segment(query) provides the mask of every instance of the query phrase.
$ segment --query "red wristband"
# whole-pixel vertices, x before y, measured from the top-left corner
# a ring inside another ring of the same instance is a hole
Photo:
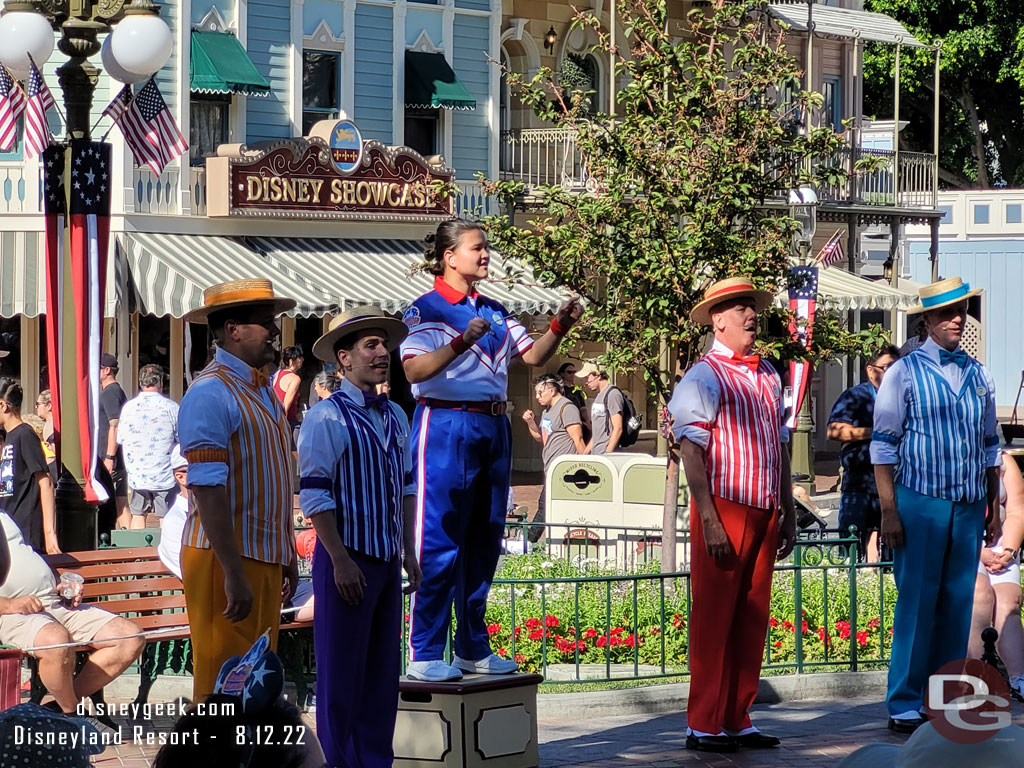
[[[566,326],[561,323],[556,316],[552,318],[550,326],[550,331],[560,338],[566,336],[571,329],[571,326]]]
[[[449,345],[456,354],[457,355],[462,355],[472,346],[466,342],[463,336],[459,335],[452,339]]]

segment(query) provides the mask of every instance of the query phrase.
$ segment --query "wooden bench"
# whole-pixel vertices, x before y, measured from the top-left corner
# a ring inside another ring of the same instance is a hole
[[[149,691],[161,671],[167,667],[167,658],[180,654],[182,668],[190,664],[190,650],[183,643],[191,636],[182,582],[160,561],[156,547],[152,547],[114,548],[73,552],[45,556],[45,560],[59,574],[65,571],[73,571],[85,578],[83,602],[90,603],[131,620],[143,631],[166,630],[148,637],[146,647],[139,661],[140,685],[136,702],[142,704],[148,699]],[[280,625],[282,632],[310,628],[313,623],[294,621]],[[164,662],[160,663],[157,656],[163,650]],[[302,672],[291,668],[286,663],[286,672]]]

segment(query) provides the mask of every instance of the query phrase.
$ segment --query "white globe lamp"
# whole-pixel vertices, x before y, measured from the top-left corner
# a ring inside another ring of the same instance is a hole
[[[34,61],[37,68],[41,69],[54,50],[55,35],[49,21],[37,12],[18,10],[9,12],[0,17],[0,59],[17,79],[22,80],[28,76],[31,62]]]
[[[171,55],[173,44],[173,36],[167,24],[155,14],[147,12],[126,15],[124,19],[117,23],[109,37],[111,56],[121,70],[134,75],[141,75],[144,79],[160,70]]]
[[[113,79],[124,84],[133,84],[145,81],[150,75],[132,73],[122,68],[115,58],[112,51],[112,39],[113,35],[109,34],[104,40],[101,49],[101,60],[104,71]]]

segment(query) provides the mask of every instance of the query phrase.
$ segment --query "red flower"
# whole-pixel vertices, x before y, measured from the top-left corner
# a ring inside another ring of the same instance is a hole
[[[782,646],[782,641],[777,641],[774,643],[774,647],[779,648],[783,647]]]
[[[583,652],[587,650],[587,646],[585,642],[581,640],[576,643],[577,647],[580,652]]]
[[[592,628],[587,628],[583,633],[583,638],[588,639],[592,639],[598,637],[598,632]]]
[[[407,622],[409,621],[410,617],[410,615],[408,614],[404,614],[404,621]]]
[[[847,621],[836,621],[835,626],[838,634],[841,639],[849,639],[851,631],[850,628],[850,623]]]
[[[545,625],[548,627],[556,627],[561,625],[558,618],[552,615],[546,615],[545,618]]]
[[[531,617],[527,619],[524,625],[527,629],[531,629],[531,630],[539,628],[542,625],[539,619]]]
[[[526,657],[522,654],[515,654],[514,661],[518,664],[523,665],[526,661]]]
[[[661,633],[661,628],[656,626],[650,628],[649,632],[653,635],[657,635]]]
[[[544,635],[544,631],[537,629],[529,633],[529,639],[536,641],[540,641]]]
[[[774,617],[770,617],[769,622],[769,627],[773,628],[778,627],[779,623],[778,619]]]
[[[603,635],[598,637],[594,645],[598,648],[603,648],[607,645],[608,637]]]
[[[616,627],[611,630],[610,634],[613,635],[620,635],[625,631],[624,628],[620,627]]]
[[[891,636],[893,633],[893,628],[891,627],[888,628],[888,632]]]
[[[857,641],[859,645],[863,646],[868,644],[869,640],[868,632],[864,631],[860,631],[856,633]]]
[[[576,634],[576,630],[574,627],[570,627],[567,629],[567,633],[575,635]]]
[[[521,632],[522,628],[523,627],[517,626],[514,629],[514,638],[518,638]]]
[[[827,645],[831,643],[831,638],[826,632],[824,626],[818,629],[819,640],[824,644]]]
[[[506,648],[501,646],[498,650],[498,655],[503,657],[507,656],[508,652]]]
[[[878,617],[869,620],[867,624],[867,630],[873,630],[879,628],[881,624],[881,619]]]
[[[501,629],[501,625],[497,623],[492,623],[487,626],[487,631],[489,635],[496,635]]]
[[[808,624],[806,620],[802,620],[802,632],[803,634],[807,634],[809,632],[809,628]]]
[[[787,630],[791,632],[795,632],[795,627],[793,623],[787,620],[783,621],[783,627]]]

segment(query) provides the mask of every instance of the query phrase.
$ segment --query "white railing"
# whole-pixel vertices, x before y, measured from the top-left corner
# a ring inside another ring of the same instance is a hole
[[[38,165],[34,163],[5,165],[0,166],[0,212],[12,214],[23,213],[37,213],[42,211],[41,199],[39,193],[41,186],[41,178]]]
[[[585,188],[589,177],[584,161],[577,147],[575,133],[571,130],[542,128],[502,132],[500,146],[501,179],[520,182],[531,188],[548,185],[560,185],[567,188]]]
[[[133,187],[135,191],[135,211],[139,213],[166,214],[172,214],[179,213],[178,196],[179,168],[166,168],[159,176],[155,174],[148,168],[135,168],[133,174]]]
[[[207,206],[206,175],[204,166],[192,166],[190,169],[189,181],[190,205],[192,215],[206,215]]]
[[[458,194],[455,201],[456,213],[461,217],[476,219],[499,213],[499,207],[497,197],[485,195],[482,187],[477,181],[456,181],[455,184],[458,189]]]

